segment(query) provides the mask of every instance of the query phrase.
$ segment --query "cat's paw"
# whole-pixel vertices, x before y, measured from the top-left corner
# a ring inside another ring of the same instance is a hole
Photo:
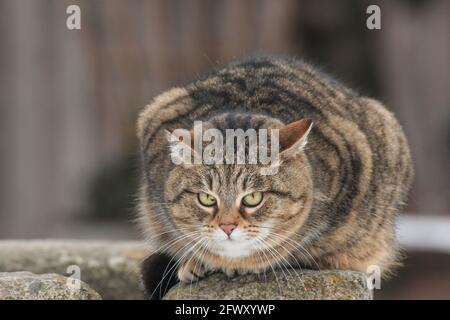
[[[241,276],[247,275],[253,273],[253,270],[245,269],[238,269],[237,272],[238,275]]]
[[[257,270],[247,269],[229,269],[226,268],[222,269],[223,273],[227,276],[227,278],[231,279],[236,277],[239,276],[255,273],[259,273],[258,272]]]
[[[208,270],[204,267],[204,265],[198,262],[191,259],[185,262],[179,267],[177,275],[179,280],[182,282],[187,283],[191,283],[197,281],[202,278],[206,275]]]
[[[227,278],[231,279],[237,276],[238,275],[238,271],[236,269],[232,269],[224,268],[223,267],[222,272],[225,274]]]
[[[238,275],[241,276],[252,274],[257,274],[257,275],[263,272],[265,270],[261,269],[238,269],[237,272]]]

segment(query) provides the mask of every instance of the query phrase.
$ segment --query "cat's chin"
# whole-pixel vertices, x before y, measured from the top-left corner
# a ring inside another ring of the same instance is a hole
[[[216,244],[216,254],[224,257],[231,258],[240,258],[244,257],[249,256],[253,253],[254,249],[254,244],[249,241],[234,240],[230,239],[226,239]]]
[[[242,258],[250,255],[252,251],[250,246],[242,243],[242,242],[234,240],[225,240],[220,243],[217,247],[216,253],[220,256],[226,257],[229,258]]]

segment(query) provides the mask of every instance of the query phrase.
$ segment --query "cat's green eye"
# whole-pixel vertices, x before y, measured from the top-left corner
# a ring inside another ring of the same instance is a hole
[[[199,201],[203,206],[210,207],[215,205],[217,201],[216,198],[209,194],[204,192],[200,192],[199,194],[198,192],[198,199]]]
[[[243,197],[242,202],[243,205],[249,207],[255,207],[259,205],[262,201],[263,200],[263,196],[262,192],[253,192]]]

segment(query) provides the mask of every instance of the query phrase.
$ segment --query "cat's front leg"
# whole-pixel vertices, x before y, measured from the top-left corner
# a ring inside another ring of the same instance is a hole
[[[202,278],[208,273],[209,269],[205,267],[205,265],[197,260],[193,259],[189,259],[185,261],[180,265],[180,266],[177,273],[179,281],[186,283],[191,283],[197,281]]]

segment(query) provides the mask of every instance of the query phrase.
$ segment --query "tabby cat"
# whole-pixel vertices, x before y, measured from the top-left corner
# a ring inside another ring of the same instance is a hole
[[[138,122],[138,134],[142,156],[142,181],[139,204],[139,222],[154,253],[143,265],[143,282],[150,296],[156,284],[160,284],[161,274],[155,279],[155,260],[166,263],[163,274],[173,283],[172,277],[184,282],[195,281],[211,271],[222,271],[228,274],[252,272],[299,266],[307,268],[365,270],[371,265],[379,266],[384,275],[398,263],[398,250],[395,243],[395,217],[406,199],[413,175],[410,153],[404,133],[394,116],[380,102],[360,95],[302,61],[283,57],[259,56],[238,60],[217,68],[188,86],[173,88],[156,97],[141,113]],[[179,128],[192,129],[195,120],[222,131],[229,129],[279,129],[280,155],[276,175],[261,174],[259,164],[174,164],[171,160],[171,144],[168,140],[168,134]]]

